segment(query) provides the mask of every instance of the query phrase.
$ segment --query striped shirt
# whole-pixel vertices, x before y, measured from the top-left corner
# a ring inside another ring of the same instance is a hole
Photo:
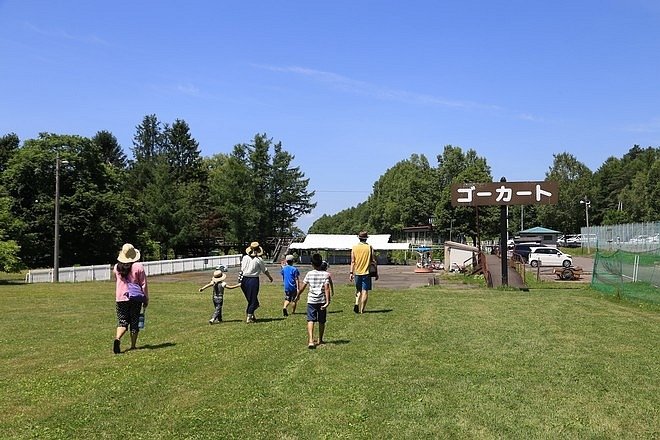
[[[329,284],[328,277],[328,273],[324,271],[312,270],[306,274],[303,283],[309,285],[309,290],[307,302],[309,304],[323,304],[326,302],[325,291],[325,286]]]

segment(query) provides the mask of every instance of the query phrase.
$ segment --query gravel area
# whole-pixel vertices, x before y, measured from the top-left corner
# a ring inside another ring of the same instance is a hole
[[[444,274],[444,271],[436,271],[432,273],[414,273],[415,266],[393,265],[380,265],[379,270],[380,279],[374,282],[374,289],[382,288],[401,289],[425,286],[435,283],[444,285],[454,288],[469,288],[469,285],[448,282],[440,279],[440,275]],[[586,257],[573,257],[574,266],[582,268],[584,272],[580,280],[568,281],[559,281],[552,272],[553,268],[540,268],[541,279],[566,283],[590,283],[593,266],[593,259]],[[166,281],[173,282],[182,281],[195,283],[201,286],[205,284],[211,279],[212,270],[203,272],[194,272],[180,273],[155,277],[159,281]],[[330,269],[335,285],[349,284],[349,265],[332,265]],[[280,264],[267,264],[275,283],[281,283],[281,278],[279,272]],[[239,268],[229,268],[226,282],[231,284],[236,283]],[[311,265],[297,265],[303,278],[306,272],[311,269]],[[527,265],[528,275],[535,276],[538,270]],[[267,278],[262,276],[261,283],[268,283]]]

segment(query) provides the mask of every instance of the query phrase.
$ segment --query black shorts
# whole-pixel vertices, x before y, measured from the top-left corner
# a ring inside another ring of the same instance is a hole
[[[138,326],[139,322],[139,316],[142,306],[142,302],[129,300],[129,301],[116,301],[117,327],[121,327],[130,328],[130,333],[137,333],[139,330]]]

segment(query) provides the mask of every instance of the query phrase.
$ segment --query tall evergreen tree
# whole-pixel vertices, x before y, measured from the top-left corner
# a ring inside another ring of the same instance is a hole
[[[151,173],[151,179],[144,187],[140,188],[139,197],[141,212],[141,229],[145,237],[159,244],[165,250],[173,248],[173,238],[176,234],[176,224],[174,220],[174,214],[177,209],[177,186],[175,181],[171,178],[169,166],[165,157],[162,155],[150,161]]]
[[[310,212],[315,205],[310,201],[314,193],[307,190],[308,181],[299,168],[291,166],[294,157],[284,150],[281,143],[274,144],[265,134],[257,134],[251,144],[237,144],[230,155],[216,157],[217,167],[210,169],[209,187],[212,209],[222,213],[221,217],[227,224],[226,237],[231,241],[246,243],[254,240],[263,241],[269,237],[292,233],[295,221],[302,215]]]
[[[174,228],[170,243],[176,255],[195,255],[208,248],[208,239],[204,235],[204,225],[208,218],[208,196],[207,173],[204,169],[198,142],[194,139],[190,132],[190,128],[184,120],[176,119],[171,126],[166,125],[164,131],[164,148],[163,153],[169,167],[169,174],[174,183],[175,191],[170,195],[174,199],[173,224]]]
[[[164,149],[164,137],[162,125],[155,114],[144,116],[142,123],[136,127],[136,133],[134,137],[132,150],[135,161],[148,161],[160,155]]]
[[[205,180],[206,176],[202,172],[202,160],[198,142],[191,135],[189,126],[184,120],[176,119],[172,125],[165,128],[164,135],[164,149],[170,168],[172,176],[176,181],[181,183],[195,181],[199,182]]]
[[[216,156],[217,166],[211,169],[211,175],[209,186],[212,208],[226,223],[225,240],[229,242],[248,243],[258,237],[258,221],[260,216],[255,201],[255,193],[251,186],[253,175],[248,163],[247,149],[242,143],[234,146],[232,153],[226,156],[221,155]]]
[[[272,235],[273,227],[270,215],[272,212],[271,208],[273,205],[273,195],[270,190],[271,172],[271,163],[270,148],[273,142],[264,134],[257,134],[254,138],[252,144],[247,145],[251,177],[250,184],[246,187],[253,191],[252,198],[254,201],[256,212],[256,224],[255,239],[265,242],[265,238]]]
[[[97,132],[95,136],[92,138],[92,142],[100,148],[101,152],[101,156],[105,162],[121,169],[127,168],[127,158],[113,133],[103,130]]]
[[[11,133],[0,137],[0,174],[4,171],[9,160],[14,154],[18,150],[20,143],[18,136],[13,133]]]
[[[304,178],[304,174],[299,167],[292,166],[294,156],[283,150],[282,144],[279,142],[273,145],[274,150],[270,180],[269,199],[270,211],[270,230],[268,235],[273,236],[293,235],[295,222],[303,215],[308,214],[317,204],[310,202],[315,193],[307,190],[309,179]]]

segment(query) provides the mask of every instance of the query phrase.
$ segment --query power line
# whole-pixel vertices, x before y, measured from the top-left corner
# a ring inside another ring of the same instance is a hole
[[[317,192],[336,193],[368,193],[371,191],[361,190],[311,190],[313,191],[319,193]]]

